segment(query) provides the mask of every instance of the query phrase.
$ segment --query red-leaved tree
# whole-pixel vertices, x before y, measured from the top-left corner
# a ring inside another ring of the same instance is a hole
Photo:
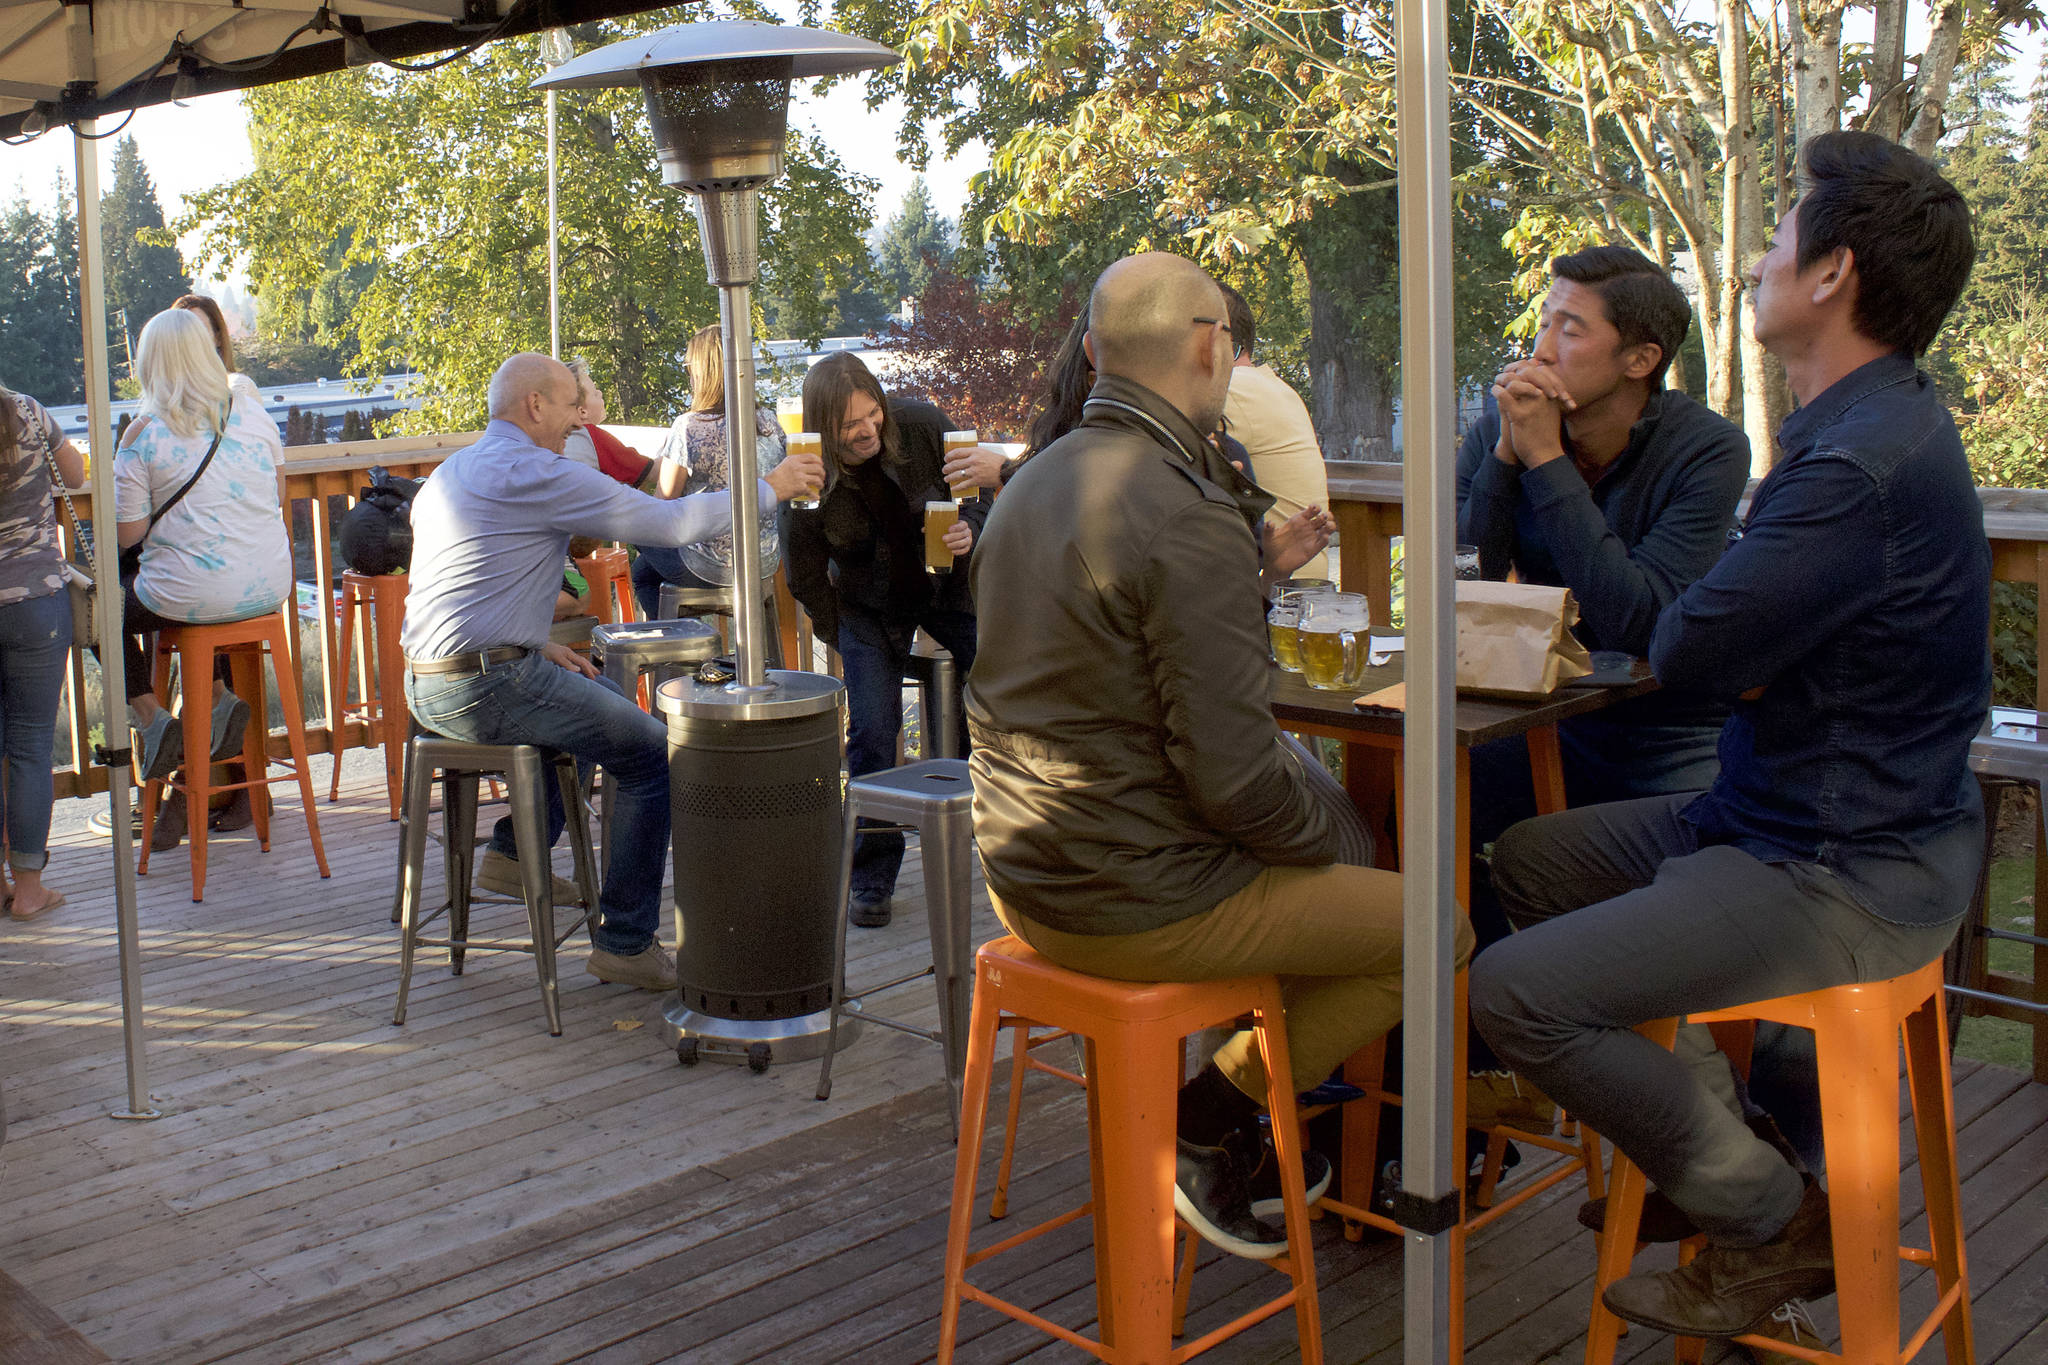
[[[887,386],[893,391],[921,391],[955,420],[976,430],[984,441],[1023,440],[1041,388],[1041,379],[1079,306],[1074,298],[1065,296],[1052,316],[1034,316],[1006,293],[985,291],[951,270],[936,271],[917,301],[914,319],[907,327],[897,322],[876,349],[888,357]]]

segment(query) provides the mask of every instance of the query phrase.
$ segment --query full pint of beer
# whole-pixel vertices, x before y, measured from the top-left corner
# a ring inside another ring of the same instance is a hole
[[[953,566],[954,553],[943,543],[946,533],[959,518],[959,509],[956,503],[948,501],[932,501],[925,503],[924,538],[926,566],[933,571],[943,573],[950,572]]]
[[[800,396],[791,395],[783,398],[777,402],[777,421],[786,435],[794,435],[800,432],[803,422],[802,400]]]
[[[949,431],[943,434],[944,452],[949,457],[956,449],[971,448],[979,444],[977,431],[973,430]],[[949,484],[949,490],[953,498],[957,501],[975,496],[979,488],[978,484],[970,482],[962,485]]]
[[[819,434],[792,431],[786,437],[786,453],[791,456],[802,454],[822,455],[822,442]],[[795,509],[812,510],[818,508],[821,489],[815,486],[806,489],[791,500],[791,504]],[[799,412],[796,419],[800,424],[801,416]]]

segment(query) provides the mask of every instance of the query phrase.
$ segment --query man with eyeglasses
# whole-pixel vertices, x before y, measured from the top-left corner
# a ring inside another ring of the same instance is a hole
[[[1293,1086],[1306,1091],[1400,1018],[1402,929],[1399,877],[1370,868],[1370,841],[1340,787],[1283,738],[1271,714],[1257,528],[1272,503],[1210,444],[1231,379],[1233,347],[1219,287],[1189,260],[1157,253],[1129,257],[1106,270],[1092,293],[1085,346],[1098,374],[1079,426],[1024,463],[993,507],[969,571],[976,600],[1004,626],[986,633],[967,688],[976,835],[994,907],[1012,933],[1071,970],[1128,981],[1192,981],[1276,972],[1286,1001]],[[1209,1240],[1237,1254],[1265,1259],[1284,1251],[1284,1235],[1255,1215],[1278,1210],[1279,1173],[1257,1134],[1266,1082],[1246,1034],[1238,1034],[1180,1094],[1175,1206]],[[1328,1162],[1311,1154],[1307,1174],[1312,1199],[1328,1179]]]

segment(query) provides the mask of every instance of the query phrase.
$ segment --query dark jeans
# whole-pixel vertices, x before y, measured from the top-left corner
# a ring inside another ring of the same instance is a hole
[[[495,745],[534,744],[603,766],[618,791],[607,839],[596,947],[627,957],[644,950],[656,936],[660,925],[660,894],[671,829],[666,729],[662,722],[643,712],[607,679],[588,679],[531,652],[520,660],[467,676],[421,677],[408,673],[405,693],[412,713],[428,730],[457,740]],[[557,787],[549,783],[548,845],[558,839],[566,821]],[[519,858],[508,816],[495,826],[490,847],[507,856]]]
[[[1519,931],[1474,961],[1470,979],[1472,1020],[1500,1057],[1625,1152],[1657,1186],[1717,1241],[1741,1246],[1766,1241],[1780,1231],[1801,1202],[1801,1179],[1780,1155],[1751,1132],[1738,1113],[1726,1061],[1695,1028],[1682,1029],[1678,1054],[1656,1046],[1632,1030],[1640,1023],[1847,983],[1887,978],[1922,966],[1943,953],[1957,926],[1902,926],[1880,920],[1853,901],[1834,874],[1816,864],[1763,862],[1730,846],[1701,847],[1681,812],[1690,795],[1591,806],[1517,824],[1498,840],[1493,865],[1495,888]]]
[[[122,657],[126,700],[154,692],[153,669],[155,632],[166,627],[180,627],[189,623],[159,616],[142,602],[135,590],[133,576],[122,579],[123,597]],[[229,656],[222,651],[214,655],[214,678],[226,684],[230,679]],[[166,706],[170,705],[170,699],[161,697],[157,701]]]
[[[856,777],[895,767],[897,742],[902,723],[902,688],[916,630],[921,627],[953,656],[958,674],[963,680],[974,663],[977,625],[971,613],[931,608],[910,619],[886,620],[842,606],[838,640],[849,703],[847,758],[849,774]],[[857,839],[851,890],[855,899],[878,900],[892,896],[905,848],[901,833],[865,833]],[[964,731],[959,737],[960,753],[968,752]]]
[[[4,755],[4,780],[0,780],[0,797],[10,866],[26,871],[41,871],[47,864],[47,841],[53,805],[54,731],[72,628],[68,588],[0,607],[0,755]]]
[[[690,588],[710,588],[720,586],[708,582],[685,568],[680,549],[666,546],[634,546],[635,556],[631,570],[632,586],[643,619],[652,620],[657,618],[660,589],[665,583]]]

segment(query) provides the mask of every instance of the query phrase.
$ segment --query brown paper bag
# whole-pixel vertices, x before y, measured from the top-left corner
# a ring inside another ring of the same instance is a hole
[[[1457,648],[1456,686],[1461,693],[1519,699],[1546,697],[1564,682],[1592,672],[1588,651],[1569,631],[1579,618],[1575,601],[1568,588],[1489,581],[1461,581],[1456,584]]]

